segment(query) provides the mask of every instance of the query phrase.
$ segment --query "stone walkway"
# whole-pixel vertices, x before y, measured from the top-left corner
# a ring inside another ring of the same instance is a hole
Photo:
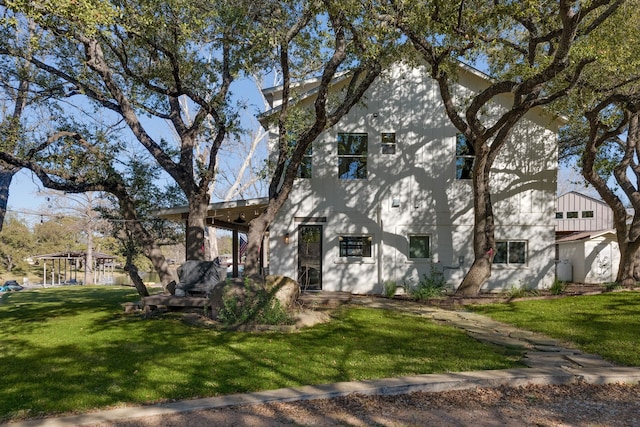
[[[401,311],[415,314],[465,330],[469,335],[480,341],[525,350],[524,362],[529,368],[417,375],[395,378],[293,387],[267,391],[179,401],[160,405],[122,408],[63,417],[35,420],[6,424],[7,427],[52,427],[75,426],[135,418],[178,413],[240,405],[331,398],[357,393],[367,395],[398,395],[416,391],[435,392],[470,389],[481,387],[496,387],[502,385],[516,387],[531,384],[544,385],[583,382],[595,384],[616,383],[640,383],[640,368],[615,366],[596,355],[590,355],[564,345],[559,341],[531,332],[522,330],[477,314],[461,311],[452,311],[407,301],[401,301],[371,296],[353,296],[341,293],[330,295],[322,293],[303,296],[304,306],[333,307],[347,303],[369,307]]]
[[[523,350],[525,354],[523,362],[530,368],[611,368],[615,366],[599,356],[584,353],[578,349],[570,348],[559,341],[534,332],[519,329],[510,325],[493,320],[485,316],[465,311],[451,311],[407,301],[399,301],[391,299],[363,296],[356,296],[350,299],[349,303],[384,309],[391,309],[415,314],[462,329],[470,336],[479,341],[506,347]]]

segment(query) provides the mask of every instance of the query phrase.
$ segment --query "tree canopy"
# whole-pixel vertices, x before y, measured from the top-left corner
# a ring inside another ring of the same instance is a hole
[[[591,51],[583,47],[591,35],[624,1],[597,0],[588,2],[527,0],[523,2],[489,2],[477,1],[452,3],[390,0],[381,4],[381,12],[384,19],[396,26],[407,36],[418,55],[428,66],[428,73],[437,82],[447,115],[453,124],[472,147],[475,156],[472,173],[474,202],[474,261],[456,294],[475,295],[490,276],[493,258],[496,253],[495,230],[496,221],[492,203],[492,189],[491,172],[496,158],[511,136],[515,127],[525,115],[534,108],[546,106],[566,96],[575,85],[586,66],[597,60]],[[467,98],[456,95],[453,86],[457,79],[458,62],[462,59],[486,64],[492,80],[484,90]],[[495,98],[507,96],[511,104],[502,112],[492,108]]]

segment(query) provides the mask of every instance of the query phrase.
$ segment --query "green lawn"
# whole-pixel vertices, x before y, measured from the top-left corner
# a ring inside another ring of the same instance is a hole
[[[138,315],[124,315],[121,303],[139,299],[132,289],[115,287],[67,287],[8,293],[0,297],[0,421],[122,405],[157,402],[169,399],[191,398],[303,385],[428,373],[517,367],[520,355],[501,348],[485,345],[469,338],[460,330],[435,324],[418,316],[374,309],[350,308],[339,311],[334,321],[295,333],[245,333],[223,332],[186,325],[175,313],[147,320]]]
[[[540,332],[552,337],[573,343],[585,352],[597,354],[615,363],[631,366],[640,366],[640,292],[618,292],[591,296],[570,297],[550,300],[536,300],[486,305],[478,305],[470,308],[474,311],[522,328]]]

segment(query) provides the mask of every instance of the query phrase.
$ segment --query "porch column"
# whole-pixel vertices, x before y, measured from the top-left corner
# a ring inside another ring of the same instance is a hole
[[[234,229],[232,232],[232,277],[235,278],[239,277],[239,271],[238,267],[239,261],[239,247],[238,240],[239,242],[238,234],[238,230]]]

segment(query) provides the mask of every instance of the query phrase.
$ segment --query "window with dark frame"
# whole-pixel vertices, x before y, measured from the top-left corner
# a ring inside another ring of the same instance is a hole
[[[382,154],[396,154],[396,133],[381,133]]]
[[[571,212],[567,212],[567,219],[571,219],[578,218],[578,212],[576,211],[569,211]]]
[[[363,180],[367,179],[367,165],[368,143],[368,133],[338,133],[338,175],[339,179],[348,180]]]
[[[473,165],[475,158],[475,151],[472,144],[469,142],[463,134],[459,133],[456,136],[456,180],[465,180],[472,179]]]
[[[594,212],[592,211],[582,211],[582,218],[593,218],[594,216]]]
[[[339,236],[339,249],[340,257],[371,257],[372,253],[371,249],[372,245],[372,236]]]
[[[298,169],[297,178],[308,179],[312,178],[312,156],[313,152],[311,144],[307,149],[304,155],[301,163]]]
[[[556,212],[556,219],[563,219],[563,213],[561,212]]]
[[[409,235],[409,259],[426,259],[430,258],[430,235]]]
[[[493,264],[518,265],[527,264],[527,245],[526,241],[496,241],[496,254],[493,260]]]

